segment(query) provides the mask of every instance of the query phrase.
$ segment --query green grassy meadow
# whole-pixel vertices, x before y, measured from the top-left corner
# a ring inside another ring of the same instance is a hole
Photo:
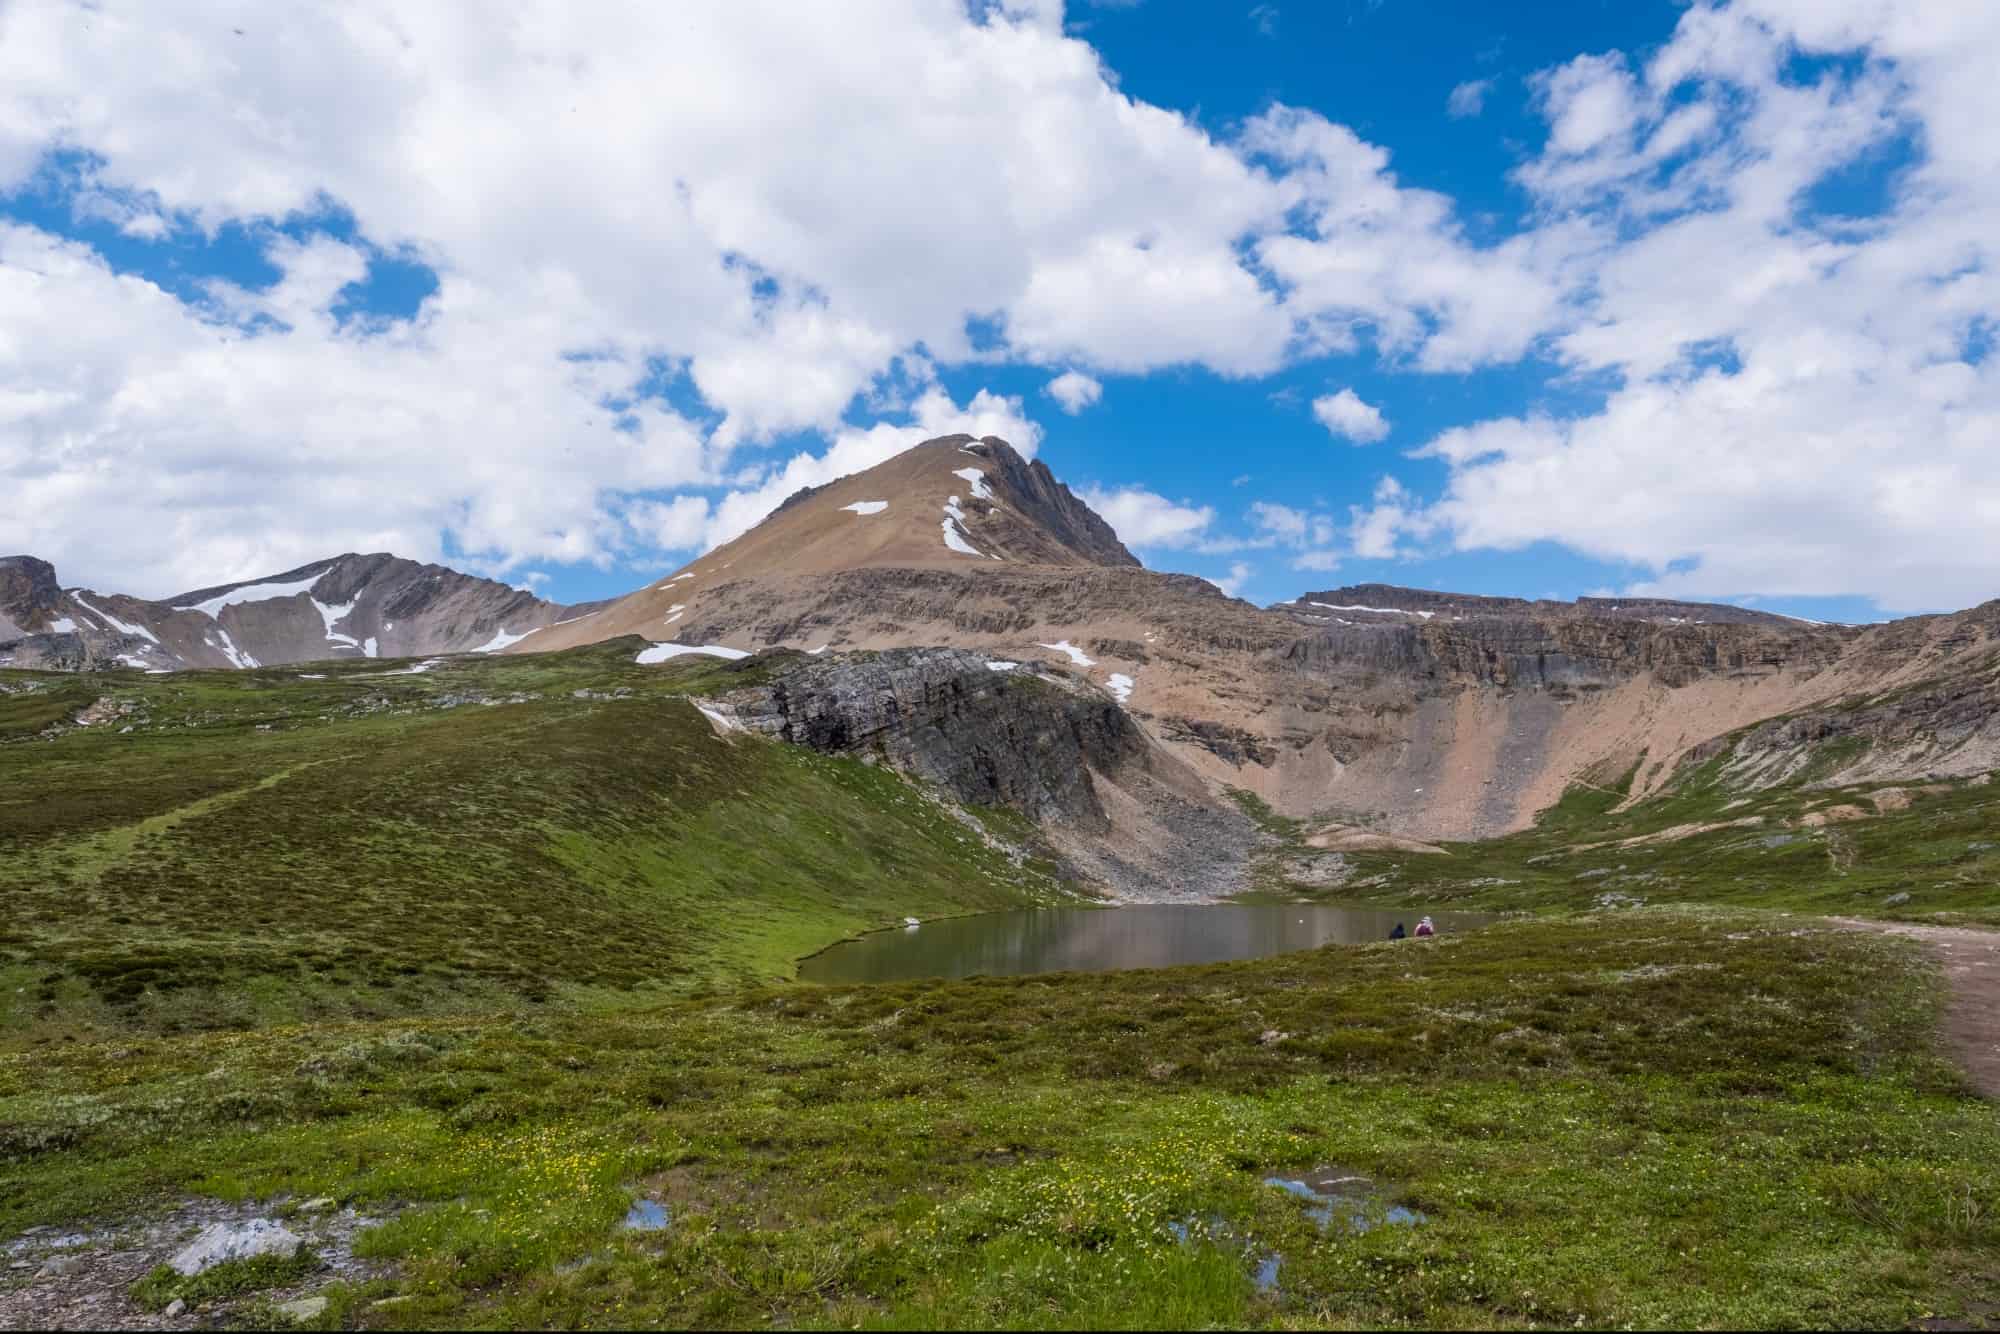
[[[639,668],[613,646],[381,676],[401,664],[94,679],[89,687],[133,704],[109,725],[33,740],[95,695],[49,714],[45,693],[76,690],[74,677],[1,697],[0,782],[0,1241],[30,1226],[125,1218],[193,1197],[265,1201],[275,1215],[320,1196],[387,1218],[359,1243],[388,1276],[327,1284],[317,1327],[1853,1327],[1979,1326],[2000,1290],[2000,1109],[1974,1095],[1935,1040],[1942,979],[1913,943],[1825,926],[1814,914],[1860,910],[1989,922],[1997,910],[1977,830],[1993,789],[1956,784],[1825,840],[1749,846],[1825,796],[1781,790],[1719,816],[1767,821],[1634,848],[1576,849],[1664,830],[1737,798],[1698,786],[1619,814],[1617,792],[1580,789],[1533,832],[1436,856],[1354,856],[1358,878],[1325,898],[1526,909],[1521,917],[1469,934],[1170,970],[824,988],[789,981],[797,955],[895,918],[1063,900],[1017,820],[968,823],[887,770],[715,732],[683,696],[752,678],[759,662]],[[1360,1228],[1338,1213],[1325,1228],[1267,1179],[1328,1171],[1368,1178]],[[213,1280],[205,1322],[269,1322],[256,1288],[296,1277],[243,1269]],[[1264,893],[1302,895],[1282,874],[1299,827],[1264,813],[1273,837]],[[671,1216],[655,1233],[618,1225],[641,1195]],[[154,1274],[133,1300],[154,1307],[184,1288]]]
[[[667,667],[636,667],[624,642],[565,654],[502,660],[459,659],[413,674],[404,663],[348,662],[274,671],[109,676],[106,697],[133,710],[104,725],[0,746],[0,1036],[175,1031],[500,1008],[552,1000],[612,1002],[790,977],[795,958],[842,936],[898,919],[911,903],[944,913],[1067,899],[1076,893],[886,769],[716,733],[684,695],[749,682],[761,669],[694,657]],[[0,697],[0,718],[42,723],[46,693],[79,705],[76,681],[51,676],[48,690]]]

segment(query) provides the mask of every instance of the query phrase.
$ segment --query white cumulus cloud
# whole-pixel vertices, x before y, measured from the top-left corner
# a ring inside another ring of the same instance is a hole
[[[1075,415],[1098,402],[1102,395],[1102,385],[1097,379],[1072,369],[1050,381],[1046,387],[1046,392],[1056,399],[1066,413]]]
[[[1351,388],[1344,388],[1334,394],[1318,397],[1311,404],[1314,417],[1331,433],[1356,444],[1373,443],[1385,438],[1391,427],[1378,408],[1365,402]]]
[[[1483,111],[1485,100],[1494,85],[1491,78],[1461,82],[1452,89],[1447,100],[1447,112],[1453,119],[1476,118]]]
[[[2000,9],[1944,3],[1894,5],[1757,2],[1689,9],[1672,40],[1637,73],[1616,56],[1572,61],[1539,82],[1551,127],[1547,151],[1522,176],[1553,205],[1618,218],[1624,236],[1592,254],[1592,296],[1552,347],[1574,369],[1609,383],[1601,408],[1570,415],[1524,414],[1448,429],[1421,450],[1451,469],[1443,495],[1426,507],[1397,494],[1357,519],[1356,549],[1391,551],[1399,534],[1429,525],[1459,548],[1516,548],[1545,540],[1646,571],[1633,590],[1688,596],[1866,594],[1891,611],[1969,604],[2000,590],[2000,362],[1989,353],[2000,309],[2000,146],[1987,128],[2000,116]],[[1915,145],[1913,160],[1866,222],[1823,211],[1809,194],[1815,183],[1903,138]],[[1800,68],[1798,56],[1865,54],[1871,59]]]
[[[1111,490],[1087,487],[1078,492],[1083,501],[1108,522],[1126,545],[1143,548],[1185,548],[1197,545],[1215,519],[1213,507],[1176,503],[1140,486],[1127,486]]]

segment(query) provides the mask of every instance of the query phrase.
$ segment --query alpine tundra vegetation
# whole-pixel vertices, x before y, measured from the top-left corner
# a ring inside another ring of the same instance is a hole
[[[238,0],[0,0],[0,1330],[836,1328],[2000,1329],[2000,4],[1990,0],[1623,0],[1619,3],[953,0],[243,4]]]

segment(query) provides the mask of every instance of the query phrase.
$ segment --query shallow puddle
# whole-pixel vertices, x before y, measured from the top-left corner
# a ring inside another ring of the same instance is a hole
[[[1267,1177],[1264,1184],[1283,1190],[1307,1203],[1306,1213],[1322,1231],[1330,1230],[1338,1219],[1352,1232],[1365,1232],[1379,1225],[1419,1225],[1428,1221],[1427,1214],[1396,1204],[1382,1210],[1375,1209],[1373,1183],[1368,1177],[1343,1172],[1336,1168],[1322,1168],[1302,1178]]]
[[[665,1229],[670,1221],[669,1213],[663,1205],[648,1199],[638,1199],[633,1204],[621,1224],[624,1229],[634,1231],[655,1231]]]

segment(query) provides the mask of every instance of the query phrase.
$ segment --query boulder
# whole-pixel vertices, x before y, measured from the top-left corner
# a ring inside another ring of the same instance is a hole
[[[303,1244],[302,1238],[271,1218],[258,1218],[239,1223],[215,1223],[204,1229],[196,1238],[169,1261],[170,1267],[183,1276],[194,1276],[227,1261],[245,1260],[266,1255],[289,1257],[295,1255]]]

